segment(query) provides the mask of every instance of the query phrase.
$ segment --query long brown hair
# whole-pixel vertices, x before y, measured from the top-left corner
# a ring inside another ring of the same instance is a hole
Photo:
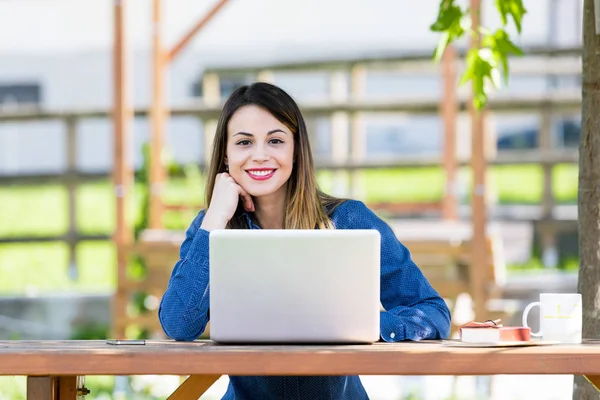
[[[294,152],[295,162],[287,186],[287,194],[284,225],[284,229],[329,229],[334,227],[329,217],[332,210],[344,200],[326,194],[319,189],[305,121],[296,102],[283,89],[268,83],[258,82],[248,86],[246,85],[238,88],[232,93],[226,102],[219,118],[214,139],[211,160],[208,170],[206,188],[206,205],[210,205],[217,175],[226,171],[225,161],[227,145],[227,129],[229,121],[235,112],[242,107],[249,105],[254,105],[264,109],[289,128],[294,137]],[[247,228],[246,221],[241,216],[244,211],[240,201],[234,216],[229,222],[227,227],[231,229],[242,229]]]

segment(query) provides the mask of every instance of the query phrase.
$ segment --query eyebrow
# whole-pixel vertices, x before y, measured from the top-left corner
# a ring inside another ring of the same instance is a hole
[[[239,135],[248,137],[252,137],[254,136],[253,134],[241,131],[236,133],[232,136],[237,136]],[[267,135],[269,135],[280,132],[286,134],[288,133],[286,132],[281,129],[277,128],[277,129],[270,130],[268,133],[267,131]]]

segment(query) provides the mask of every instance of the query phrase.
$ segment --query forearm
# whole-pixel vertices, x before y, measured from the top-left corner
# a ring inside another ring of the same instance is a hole
[[[177,262],[159,308],[159,319],[166,334],[176,340],[194,340],[204,332],[209,318],[208,312],[209,308],[209,283],[208,232],[200,229],[195,236],[185,257]]]

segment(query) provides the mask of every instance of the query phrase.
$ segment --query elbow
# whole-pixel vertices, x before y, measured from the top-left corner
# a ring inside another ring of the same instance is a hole
[[[448,339],[451,332],[451,313],[445,301],[440,296],[435,298],[431,298],[426,301],[427,306],[421,309],[423,315],[427,315],[426,319],[427,321],[420,335],[420,339],[435,340]]]
[[[440,309],[440,316],[438,326],[437,328],[439,337],[436,339],[444,339],[449,338],[451,331],[451,314],[449,309],[447,305],[443,299],[440,299],[441,303],[439,307]]]
[[[191,335],[187,332],[183,330],[179,329],[165,329],[163,326],[163,329],[168,337],[176,341],[192,341],[194,340],[198,337],[194,335]]]
[[[170,312],[167,307],[160,305],[158,315],[161,326],[165,334],[170,338],[176,341],[192,341],[198,338],[204,331],[208,321],[198,321],[193,324],[189,323],[182,312]]]

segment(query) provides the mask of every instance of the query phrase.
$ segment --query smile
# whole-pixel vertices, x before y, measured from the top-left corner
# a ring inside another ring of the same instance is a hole
[[[251,170],[246,170],[247,174],[253,179],[263,181],[261,180],[266,180],[272,177],[277,169],[253,169]]]

